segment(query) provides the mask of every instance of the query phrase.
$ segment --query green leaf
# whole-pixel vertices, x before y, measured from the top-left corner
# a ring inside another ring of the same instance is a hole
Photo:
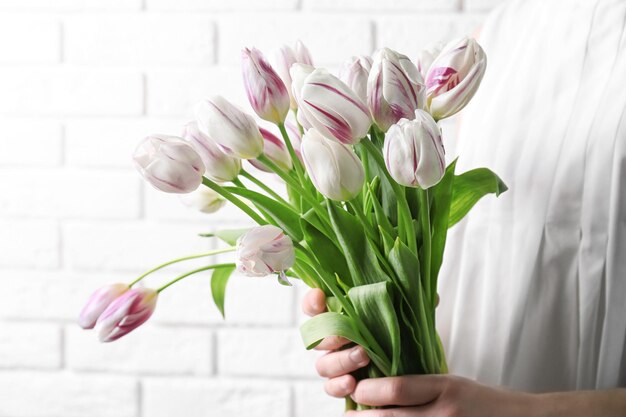
[[[371,184],[367,184],[371,197],[371,201],[374,211],[376,221],[380,228],[384,229],[387,234],[391,236],[394,241],[397,236],[397,233],[392,224],[387,217],[377,196],[374,187],[378,187],[380,183],[379,177],[375,177]]]
[[[431,226],[432,230],[431,251],[431,288],[435,289],[437,286],[437,277],[442,264],[450,215],[453,188],[455,180],[455,169],[457,160],[455,159],[447,168],[444,176],[440,182],[430,190],[432,199],[431,214]]]
[[[397,278],[403,294],[412,310],[414,310],[419,304],[421,287],[420,284],[420,262],[418,258],[400,239],[396,239],[393,249],[389,253],[389,261]]]
[[[303,236],[300,226],[300,214],[295,211],[289,206],[257,192],[243,188],[237,187],[224,187],[227,191],[245,198],[255,203],[272,218],[278,227],[282,228],[291,238],[298,242],[302,240]]]
[[[238,238],[250,230],[248,227],[244,229],[233,229],[221,230],[210,233],[204,233],[200,235],[203,237],[216,237],[229,245],[234,246]]]
[[[352,284],[356,286],[380,282],[390,279],[382,269],[379,264],[375,252],[367,238],[361,222],[354,216],[332,204],[328,204],[328,210],[336,237],[343,251],[352,279]]]
[[[509,188],[505,184],[493,171],[486,168],[478,168],[464,173],[455,177],[454,181],[451,206],[448,227],[451,227],[460,221],[483,196],[492,193],[498,196]]]
[[[377,339],[386,354],[392,360],[391,375],[397,375],[400,364],[401,343],[400,328],[394,307],[394,303],[391,283],[388,281],[354,287],[349,290],[348,295],[354,306],[357,313],[358,317]]]
[[[310,250],[310,252],[315,258],[328,272],[332,272],[340,277],[342,282],[351,287],[353,286],[352,278],[346,260],[336,242],[330,239],[310,222],[302,218],[301,226],[304,234],[304,238],[306,245]]]
[[[340,336],[345,338],[362,346],[366,349],[370,348],[360,334],[352,319],[345,315],[334,312],[327,312],[315,316],[304,323],[300,328],[300,333],[306,349],[311,349],[318,345],[324,338],[331,336]]]
[[[211,281],[211,289],[213,300],[215,304],[220,312],[223,318],[225,318],[225,312],[224,307],[226,286],[231,275],[235,269],[234,265],[229,267],[217,268],[213,271]]]

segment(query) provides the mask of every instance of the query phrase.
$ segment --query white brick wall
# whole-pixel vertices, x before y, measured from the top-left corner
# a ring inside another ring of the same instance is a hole
[[[305,290],[279,286],[275,281],[234,276],[227,291],[225,322],[210,301],[209,273],[196,275],[161,295],[155,317],[140,330],[114,344],[99,345],[93,333],[81,331],[75,324],[76,314],[92,290],[106,283],[127,281],[159,261],[215,247],[215,243],[195,236],[199,232],[250,224],[232,208],[209,216],[189,211],[173,196],[159,193],[140,181],[128,160],[138,140],[150,132],[179,133],[200,97],[220,93],[247,108],[238,65],[241,46],[257,46],[270,54],[275,47],[301,39],[308,44],[316,63],[335,68],[349,55],[371,52],[384,44],[414,56],[426,43],[473,31],[498,0],[0,0],[0,296],[0,417],[236,417],[305,417],[342,415],[342,402],[325,396],[312,364],[319,353],[305,352],[296,328],[303,319],[298,302]],[[153,276],[151,286],[165,281],[182,270],[178,267]]]

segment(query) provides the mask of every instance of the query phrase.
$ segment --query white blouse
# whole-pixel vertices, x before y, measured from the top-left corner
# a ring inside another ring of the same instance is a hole
[[[456,147],[459,158],[457,173],[483,166],[493,169],[506,183],[510,190],[498,198],[489,195],[477,204],[468,217],[450,230],[439,285],[441,301],[437,314],[438,326],[446,351],[451,372],[487,383],[529,391],[545,391],[626,386],[626,30],[626,0],[516,0],[496,9],[485,23],[480,40],[488,56],[488,66],[482,86],[471,104],[465,109]]]

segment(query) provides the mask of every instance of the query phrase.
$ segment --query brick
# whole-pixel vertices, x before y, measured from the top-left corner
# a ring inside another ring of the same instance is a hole
[[[57,115],[75,115],[79,116],[98,115],[140,115],[143,110],[143,79],[138,71],[122,70],[81,69],[61,67],[39,68],[5,68],[0,68],[0,104],[0,114],[38,116]]]
[[[347,14],[289,14],[283,13],[261,14],[241,14],[220,17],[218,24],[219,28],[219,63],[235,64],[239,62],[241,48],[248,46],[254,46],[265,52],[269,56],[283,44],[293,45],[299,38],[307,45],[310,50],[316,65],[326,65],[339,64],[352,55],[372,53],[372,33],[370,20],[366,17]],[[272,28],[279,28],[279,30],[259,31],[260,26]]]
[[[45,11],[70,11],[74,12],[91,11],[97,10],[102,11],[139,10],[142,4],[142,0],[56,0],[52,1],[48,0],[3,0],[0,3],[0,9],[12,10]]]
[[[95,271],[103,269],[107,270],[123,270],[142,271],[174,258],[207,251],[210,247],[208,242],[205,238],[201,238],[196,235],[204,229],[201,225],[185,224],[127,223],[89,223],[79,222],[66,224],[63,230],[63,240],[66,259],[69,265],[73,268]],[[197,267],[197,263],[189,262],[184,264],[190,268]]]
[[[212,353],[212,336],[210,331],[206,329],[172,328],[157,327],[150,321],[114,343],[103,344],[98,342],[95,332],[82,330],[76,326],[66,327],[66,364],[69,369],[84,371],[103,371],[119,373],[132,373],[206,375],[210,374],[213,368],[211,363]]]
[[[298,0],[266,0],[262,1],[254,0],[231,0],[227,2],[220,0],[147,0],[147,10],[176,10],[189,11],[193,10],[210,11],[239,11],[262,10],[293,10],[297,8],[298,4]]]
[[[3,133],[3,149],[0,153],[0,166],[26,166],[49,167],[59,165],[61,161],[62,129],[60,123],[53,121],[32,120],[28,118],[26,119],[0,120],[0,129]]]
[[[0,390],[2,397],[0,404],[0,415],[16,417],[83,417],[87,415],[91,417],[137,417],[137,383],[133,378],[99,375],[77,375],[62,373],[16,371],[0,373]]]
[[[392,12],[433,11],[453,11],[459,9],[460,0],[391,0],[384,2],[376,0],[303,0],[303,10],[326,11],[355,11],[359,12],[368,11]]]
[[[0,219],[0,230],[2,230],[2,239],[0,239],[0,267],[9,267],[48,268],[56,268],[59,264],[59,231],[56,223],[48,220],[22,220],[14,219],[8,220]]]
[[[469,11],[488,11],[500,5],[505,3],[506,0],[463,0],[463,6],[464,10]]]
[[[134,172],[93,171],[68,169],[56,170],[11,169],[0,169],[0,215],[11,216],[72,218],[97,218],[106,219],[137,218],[140,211],[140,176]]]
[[[344,400],[331,397],[325,393],[322,380],[314,382],[308,382],[304,381],[296,383],[294,388],[295,398],[295,415],[299,417],[315,417],[319,416],[332,417],[342,417],[345,404]]]
[[[192,69],[150,70],[147,75],[147,84],[149,93],[147,99],[147,113],[152,116],[179,116],[189,120],[194,120],[194,107],[203,98],[215,95],[222,95],[246,111],[252,113],[246,97],[242,79],[241,70],[239,66],[230,65],[210,68],[200,70]]]
[[[137,146],[142,139],[152,133],[166,133],[176,135],[180,134],[185,121],[181,119],[138,119],[131,120],[109,119],[73,119],[66,122],[65,129],[65,161],[68,165],[84,167],[114,167],[133,168],[132,155]]]
[[[0,283],[4,289],[0,294],[0,317],[4,319],[66,321],[75,323],[82,306],[94,290],[100,287],[113,282],[125,282],[134,277],[127,274],[95,273],[84,274],[65,271],[51,271],[15,269],[3,269],[0,279]]]
[[[307,352],[304,347],[298,330],[294,328],[276,329],[262,328],[226,329],[218,331],[218,373],[222,375],[250,376],[301,377],[316,377],[314,365],[318,352]]]
[[[290,391],[287,383],[272,381],[253,381],[246,379],[214,379],[214,380],[170,378],[165,379],[157,378],[147,378],[142,381],[142,410],[146,416],[155,417],[169,417],[177,415],[184,415],[188,417],[205,417],[209,416],[230,417],[293,417],[290,411]]]
[[[3,336],[0,339],[0,368],[43,368],[52,369],[60,367],[61,363],[61,335],[58,326],[52,324],[48,324],[21,322],[3,322],[0,322],[0,332]]]
[[[67,62],[75,64],[124,65],[191,65],[212,64],[214,60],[214,25],[207,17],[193,15],[131,14],[127,15],[113,15],[77,16],[65,19],[64,34],[65,45],[64,52]]]
[[[458,37],[470,35],[481,25],[484,15],[450,14],[433,14],[434,15],[398,16],[385,16],[376,20],[377,48],[389,47],[405,54],[414,59],[420,51],[435,42],[445,42],[450,41]]]
[[[61,41],[60,34],[60,25],[57,19],[47,17],[12,15],[5,15],[0,18],[0,63],[54,63],[59,62]]]

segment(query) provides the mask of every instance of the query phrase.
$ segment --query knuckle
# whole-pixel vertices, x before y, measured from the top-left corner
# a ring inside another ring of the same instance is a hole
[[[315,365],[316,370],[318,374],[322,377],[326,377],[327,375],[327,366],[326,364],[328,355],[324,355],[316,360]]]
[[[384,393],[386,398],[388,398],[391,403],[394,404],[400,401],[403,397],[406,390],[406,386],[402,378],[390,378],[388,382],[385,386],[385,391]]]

